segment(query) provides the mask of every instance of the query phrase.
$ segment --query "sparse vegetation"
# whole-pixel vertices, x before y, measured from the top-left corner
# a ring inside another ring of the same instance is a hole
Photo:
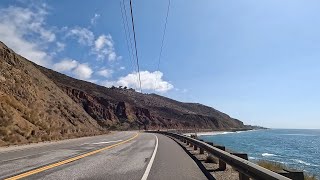
[[[7,48],[1,41],[0,44],[0,74],[1,78],[0,95],[0,146],[46,141],[70,138],[107,133],[97,123],[66,94],[50,80],[45,76],[31,63]],[[61,132],[62,129],[66,129],[66,131]]]
[[[256,162],[258,165],[270,170],[275,171],[279,171],[285,169],[293,169],[281,163],[276,162],[272,161],[262,160],[260,160]],[[312,175],[304,173],[304,179],[307,180],[318,180],[316,176],[314,175]]]

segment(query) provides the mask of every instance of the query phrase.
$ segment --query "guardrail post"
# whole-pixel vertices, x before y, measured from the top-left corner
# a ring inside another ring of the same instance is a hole
[[[279,174],[289,178],[293,180],[304,180],[304,175],[303,171],[294,171],[285,169],[284,168],[282,172],[276,172]]]
[[[219,160],[219,170],[222,171],[226,170],[226,163],[220,159]],[[221,150],[225,151],[225,146],[213,146]]]
[[[204,149],[200,148],[200,153],[198,154],[204,154]]]
[[[196,144],[195,146],[194,144],[194,150],[197,150],[198,149]]]
[[[189,145],[190,144],[189,141],[186,141],[186,145]]]
[[[230,153],[232,154],[243,159],[248,160],[248,155],[244,153]],[[239,172],[239,180],[249,180],[250,178],[244,174]]]

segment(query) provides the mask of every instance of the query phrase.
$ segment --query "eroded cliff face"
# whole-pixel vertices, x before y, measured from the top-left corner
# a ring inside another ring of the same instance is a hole
[[[61,89],[65,92],[89,114],[93,118],[103,127],[114,129],[123,129],[121,130],[130,129],[135,129],[144,128],[144,124],[152,120],[149,110],[144,108],[133,106],[126,102],[121,101],[117,102],[111,101],[105,98],[96,96],[82,91],[80,90],[65,86],[61,86]]]
[[[49,79],[30,62],[22,57],[16,54],[10,49],[0,42],[0,146],[6,145],[62,139],[99,134],[107,132],[90,116],[86,112],[82,107],[77,104],[54,83]]]
[[[195,129],[211,129],[220,130],[241,129],[246,127],[241,121],[234,119],[227,115],[212,108],[200,104],[188,103],[184,103],[180,102],[154,94],[142,94],[129,89],[113,88],[107,88],[87,82],[74,79],[64,75],[42,67],[38,66],[39,69],[51,79],[76,102],[83,107],[88,114],[98,122],[101,126],[113,129],[120,129],[124,130],[133,129]]]

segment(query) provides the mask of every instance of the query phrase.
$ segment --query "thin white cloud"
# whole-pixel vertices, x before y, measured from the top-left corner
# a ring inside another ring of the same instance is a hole
[[[54,64],[53,67],[54,70],[61,72],[69,73],[75,76],[76,78],[84,80],[88,80],[92,77],[93,71],[89,65],[85,63],[82,64],[75,60],[69,59],[64,59],[59,62]]]
[[[125,70],[125,68],[126,67],[122,66],[118,69],[121,70]]]
[[[98,51],[102,49],[102,47],[103,49],[105,45],[108,45],[108,47],[113,48],[112,38],[111,35],[105,36],[107,35],[102,35],[98,37],[95,42],[95,49]]]
[[[86,81],[96,84],[100,81],[96,79],[87,79]]]
[[[57,48],[57,52],[60,52],[64,50],[66,45],[64,43],[58,42],[56,44]]]
[[[108,80],[100,82],[101,85],[107,87],[117,86],[117,82],[113,81],[109,81]]]
[[[79,64],[72,72],[76,77],[83,80],[90,79],[92,75],[93,71],[87,64]]]
[[[174,86],[170,83],[162,79],[163,75],[163,73],[159,71],[150,72],[148,71],[142,71],[140,72],[141,82],[141,86],[142,90],[154,90],[158,92],[166,92],[174,88]],[[138,80],[138,75],[137,71],[127,75],[123,77],[121,77],[116,81],[106,81],[102,83],[104,85],[108,87],[113,86],[111,85],[118,86],[124,86],[132,88],[139,90],[140,86],[140,84]]]
[[[65,72],[70,71],[78,66],[79,62],[78,64],[78,61],[70,59],[63,59],[63,60],[59,62],[54,64],[53,66],[53,70],[55,70],[61,72]]]
[[[109,69],[102,69],[98,71],[97,74],[104,77],[108,78],[112,76],[113,72],[113,70]]]
[[[88,64],[84,62],[81,63],[75,60],[69,59],[63,59],[58,62],[53,60],[59,52],[64,51],[67,43],[62,40],[66,37],[73,38],[81,44],[88,46],[88,53],[92,55],[96,55],[98,59],[114,61],[122,58],[118,56],[115,50],[113,40],[110,34],[95,37],[94,33],[89,28],[77,27],[70,28],[66,26],[60,29],[46,24],[46,18],[48,14],[46,4],[39,4],[38,6],[34,5],[26,7],[21,7],[11,6],[4,8],[0,8],[0,41],[4,42],[9,47],[19,54],[36,63],[37,64],[53,69],[60,72],[64,72],[77,78],[85,80],[92,80],[93,75],[97,75],[105,77],[110,77],[114,71],[101,70],[95,74],[93,69]],[[97,13],[94,17],[96,22],[100,15]],[[65,37],[59,37],[61,35]]]
[[[85,45],[90,46],[92,45],[94,40],[94,36],[93,32],[86,28],[78,27],[76,27],[72,29],[68,32],[67,36],[73,37],[77,39],[77,40],[81,45]]]
[[[95,34],[94,36],[93,32],[86,28],[76,27],[72,29],[67,33],[67,37],[71,37],[76,38],[79,44],[84,45],[91,47],[91,52],[89,53],[96,55],[99,61],[100,60],[105,60],[114,61],[122,58],[123,57],[117,55],[115,51],[114,44],[112,37],[110,34],[106,35],[103,34],[98,37],[95,40]]]
[[[97,21],[100,17],[100,16],[101,15],[96,13],[91,19],[90,21],[91,25],[95,25]]]
[[[51,62],[51,57],[43,48],[43,46],[55,41],[56,37],[54,33],[50,29],[45,26],[45,19],[47,12],[44,6],[38,7],[34,9],[17,7],[15,6],[11,6],[9,7],[0,9],[0,36],[2,41],[16,52],[37,64],[44,66],[48,66]]]
[[[114,43],[110,34],[108,35],[103,35],[105,34],[101,35],[96,39],[94,45],[95,43],[94,49],[93,47],[92,53],[97,55],[98,59],[106,59],[110,61],[114,61],[119,58],[115,52]]]

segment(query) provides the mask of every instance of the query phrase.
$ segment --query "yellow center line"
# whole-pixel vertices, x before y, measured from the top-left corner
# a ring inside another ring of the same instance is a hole
[[[100,149],[89,152],[78,156],[68,159],[55,163],[39,168],[23,173],[6,179],[4,180],[14,180],[19,179],[35,174],[45,171],[52,168],[56,167],[72,162],[83,158],[100,152],[120,145],[130,141],[138,137],[139,133],[136,134],[136,135],[126,140]]]

